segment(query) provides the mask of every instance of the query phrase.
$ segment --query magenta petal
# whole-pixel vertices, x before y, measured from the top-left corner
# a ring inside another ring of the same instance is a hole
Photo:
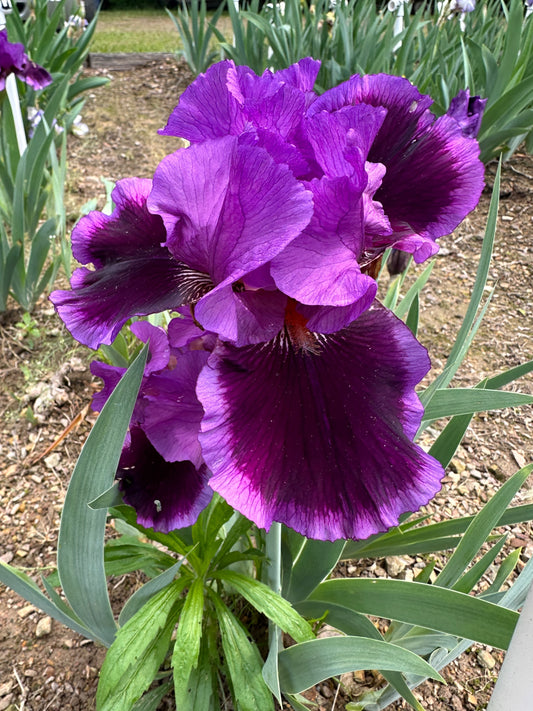
[[[228,73],[235,70],[235,64],[231,61],[224,61],[211,66],[205,74],[200,74],[181,96],[179,103],[170,116],[166,127],[158,132],[161,134],[181,137],[195,143],[228,135],[237,135],[243,131],[245,124],[245,120],[240,103],[228,90]]]
[[[152,184],[149,180],[129,179],[118,182],[112,194],[116,207],[111,215],[94,212],[82,218],[73,231],[72,239],[74,256],[82,263],[94,263],[95,270],[84,268],[76,270],[71,281],[72,291],[54,291],[50,298],[67,327],[76,339],[93,348],[112,342],[125,322],[133,316],[154,313],[179,306],[188,297],[183,291],[184,267],[174,260],[169,251],[160,244],[166,240],[166,234],[161,217],[148,213],[146,199]]]
[[[161,456],[167,461],[190,460],[198,467],[203,462],[198,437],[203,411],[195,392],[196,384],[199,373],[207,361],[208,352],[197,350],[184,353],[179,356],[175,368],[151,375],[143,386],[142,394],[144,403],[142,426],[144,431]]]
[[[286,165],[277,165],[263,148],[239,145],[236,138],[229,137],[197,145],[173,154],[162,161],[155,172],[153,190],[147,203],[152,211],[162,216],[168,235],[166,245],[176,259],[193,269],[208,275],[214,284],[229,284],[265,264],[283,249],[308,223],[312,213],[312,197],[294,177]]]
[[[166,332],[163,328],[157,327],[146,321],[138,321],[131,324],[130,329],[135,336],[145,343],[149,341],[149,357],[145,369],[145,377],[154,372],[164,369],[168,365],[170,354],[169,338]]]
[[[347,178],[325,179],[312,181],[310,187],[313,193],[315,208],[312,220],[304,232],[289,244],[271,263],[271,274],[279,288],[289,296],[305,304],[316,305],[346,306],[366,298],[367,292],[372,291],[372,299],[376,291],[375,281],[361,272],[359,261],[364,249],[364,225],[362,179],[354,183]]]
[[[414,133],[429,125],[435,120],[429,109],[433,102],[429,96],[421,94],[407,79],[385,74],[363,75],[354,75],[347,81],[325,92],[312,104],[309,113],[313,114],[319,111],[336,111],[343,107],[362,103],[377,107],[383,107],[387,109],[386,117],[371,150],[369,160],[376,162],[382,162],[388,165],[413,137]]]
[[[456,120],[460,126],[464,136],[475,138],[478,134],[481,126],[483,114],[488,100],[482,99],[478,96],[470,97],[469,89],[460,91],[456,97],[451,99],[447,114]]]
[[[103,379],[104,387],[99,391],[93,394],[91,408],[97,412],[101,411],[107,401],[118,383],[126,371],[126,368],[122,368],[98,361],[92,361],[90,365],[90,370],[93,376]]]
[[[211,499],[212,492],[207,483],[208,473],[204,464],[197,468],[189,461],[166,462],[150,443],[143,431],[135,426],[131,431],[131,441],[129,446],[124,448],[117,473],[117,477],[125,503],[132,506],[136,509],[138,523],[148,528],[167,533],[172,530],[192,525]]]
[[[364,165],[369,151],[386,117],[387,111],[381,107],[375,107],[364,104],[359,104],[354,106],[346,106],[333,113],[322,111],[311,115],[307,122],[307,135],[314,149],[316,159],[326,175],[333,177],[338,176],[358,174],[364,174]]]
[[[305,92],[312,92],[314,85],[320,69],[320,61],[307,56],[285,69],[277,71],[275,75],[277,79],[297,88]]]
[[[364,538],[397,524],[401,513],[417,510],[439,490],[443,471],[441,465],[410,440],[421,418],[421,408],[413,389],[430,367],[427,353],[401,321],[380,306],[367,312],[341,332],[321,338],[319,352],[295,352],[285,339],[240,349],[220,343],[199,377],[197,392],[205,411],[200,440],[206,463],[213,473],[209,484],[233,506],[259,526],[268,529],[273,521],[280,521],[308,537],[321,539]]]
[[[287,297],[278,291],[272,291],[260,290],[235,293],[230,285],[216,288],[201,299],[195,307],[195,316],[205,329],[218,333],[223,340],[228,340],[239,346],[268,341],[272,339],[283,327],[285,308]]]

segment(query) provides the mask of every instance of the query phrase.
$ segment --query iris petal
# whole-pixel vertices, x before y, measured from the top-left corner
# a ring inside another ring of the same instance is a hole
[[[435,240],[453,231],[461,221],[477,204],[483,188],[483,165],[479,159],[479,147],[476,141],[465,135],[460,124],[449,114],[436,119],[429,109],[432,103],[431,98],[421,94],[407,79],[381,74],[361,77],[356,75],[346,82],[324,93],[309,107],[309,116],[313,117],[322,111],[337,112],[348,106],[362,103],[387,108],[387,114],[368,154],[368,161],[382,164],[387,168],[381,185],[375,194],[375,199],[381,203],[394,233],[375,237],[373,247],[382,250],[390,246],[412,253],[416,262],[422,262],[438,250]]]
[[[112,342],[125,322],[134,315],[145,315],[177,307],[189,297],[187,277],[189,270],[175,260],[167,249],[160,244],[166,240],[166,234],[161,217],[148,213],[146,199],[152,184],[150,180],[130,179],[118,182],[112,194],[116,206],[111,216],[96,211],[82,218],[74,230],[72,237],[74,257],[83,264],[92,263],[96,269],[81,268],[75,271],[71,283],[72,291],[54,291],[50,298],[67,327],[78,341],[93,348]]]
[[[193,524],[202,510],[206,507],[212,497],[212,490],[207,486],[208,472],[204,464],[197,469],[191,461],[166,462],[151,444],[141,428],[131,428],[131,444],[123,452],[117,473],[117,477],[125,503],[134,507],[137,513],[137,521],[144,526],[164,533]]]
[[[410,440],[423,412],[413,389],[430,367],[426,350],[415,340],[407,327],[390,312],[379,306],[365,313],[342,332],[318,339],[319,349],[313,352],[295,351],[285,339],[239,349],[227,344],[219,344],[199,377],[197,392],[205,411],[200,438],[205,461],[213,473],[209,485],[255,524],[268,529],[273,521],[280,521],[306,536],[319,539],[364,538],[397,524],[401,513],[416,510],[438,492],[443,471],[441,465]]]

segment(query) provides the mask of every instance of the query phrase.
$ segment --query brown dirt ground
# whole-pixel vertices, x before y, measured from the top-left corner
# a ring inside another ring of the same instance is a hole
[[[0,557],[36,575],[40,569],[54,567],[60,510],[73,464],[95,418],[86,410],[95,385],[87,368],[91,354],[75,345],[46,300],[41,301],[32,316],[39,335],[19,325],[23,313],[15,307],[0,316],[0,372],[4,385],[0,393],[2,428],[0,434]],[[89,199],[97,198],[100,209],[106,200],[102,178],[117,179],[133,175],[150,177],[160,158],[179,146],[177,139],[158,136],[156,130],[163,126],[178,97],[192,78],[185,67],[170,60],[155,65],[110,73],[111,82],[89,97],[82,115],[90,130],[85,138],[70,137],[67,209],[74,218]],[[495,296],[456,385],[472,384],[484,377],[533,358],[532,318],[533,286],[533,158],[518,154],[504,168],[497,239],[489,286],[496,286]],[[39,638],[35,631],[43,614],[3,587],[0,591],[0,711],[54,711],[74,709],[91,711],[104,650],[53,621],[51,632]],[[443,489],[429,508],[434,520],[475,512],[512,472],[531,459],[533,411],[530,407],[515,411],[507,410],[476,417],[446,477]],[[425,290],[419,338],[429,348],[435,370],[441,368],[450,349],[468,301],[480,249],[490,195],[487,188],[477,209],[453,235],[444,239],[429,287]],[[425,684],[417,692],[426,707],[435,711],[482,709],[487,702],[503,655],[497,650],[488,650],[496,664],[492,670],[481,664],[478,645],[444,672],[449,685]],[[355,692],[377,682],[369,673],[365,678],[356,678],[351,693],[338,692],[333,684],[321,685],[310,694],[324,711],[343,709]],[[530,525],[512,527],[510,547],[524,547],[517,569],[522,569],[533,550]],[[380,560],[341,566],[339,574],[387,576],[390,563]],[[110,581],[117,607],[128,597],[136,580],[126,578]],[[403,576],[424,564],[421,558],[406,560]],[[529,375],[520,384],[520,391],[533,393],[533,380]],[[51,451],[47,450],[74,421],[78,424]],[[525,487],[515,502],[532,501],[530,487]],[[495,165],[487,167],[487,186],[493,184]],[[104,75],[106,70],[87,70]],[[394,708],[408,708],[399,702]]]

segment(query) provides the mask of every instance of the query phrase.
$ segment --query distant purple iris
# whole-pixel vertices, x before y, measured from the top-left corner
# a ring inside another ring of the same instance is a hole
[[[456,120],[459,124],[464,136],[475,138],[479,132],[487,99],[482,99],[478,96],[470,97],[469,90],[464,90],[451,100],[447,114]]]
[[[9,42],[7,35],[7,30],[4,29],[0,31],[0,91],[5,90],[5,81],[8,75],[13,73],[21,80],[25,82],[34,89],[41,89],[47,86],[52,82],[52,78],[48,72],[43,68],[31,61],[25,52],[22,44]]]
[[[317,98],[312,88],[320,65],[308,58],[280,72],[256,76],[250,69],[222,61],[196,80],[183,95],[162,134],[185,136],[192,144],[164,158],[151,180],[121,180],[113,192],[115,208],[111,215],[94,212],[80,220],[72,235],[74,257],[84,266],[74,273],[71,291],[55,291],[50,298],[75,338],[94,348],[111,342],[128,319],[168,309],[179,313],[165,332],[138,322],[131,327],[144,341],[150,339],[150,357],[117,475],[125,500],[136,508],[140,522],[162,531],[189,524],[216,490],[237,510],[263,528],[278,520],[305,535],[320,539],[363,538],[396,524],[401,513],[418,509],[439,490],[443,467],[412,441],[424,413],[414,389],[430,368],[428,354],[402,322],[376,302],[376,274],[383,251],[390,245],[411,252],[419,262],[436,252],[435,240],[452,230],[477,203],[484,183],[477,142],[463,128],[463,110],[437,119],[429,110],[431,102],[406,80],[389,76],[357,77]],[[100,409],[122,373],[101,363],[92,370],[104,380],[104,390],[94,401]]]

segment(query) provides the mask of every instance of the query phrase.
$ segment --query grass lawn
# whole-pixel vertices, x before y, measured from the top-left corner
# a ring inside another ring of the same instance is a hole
[[[134,9],[126,11],[101,11],[98,18],[96,30],[91,46],[91,51],[96,52],[116,53],[121,52],[166,52],[171,53],[177,50],[181,45],[180,37],[172,21],[164,10],[153,8],[149,9]]]
[[[159,52],[172,53],[181,48],[181,39],[177,30],[165,10],[154,8],[142,9],[100,11],[96,29],[91,46],[91,52],[117,53],[127,52]],[[219,21],[218,25],[224,31],[225,25],[230,26],[229,17],[223,16]],[[208,13],[208,17],[212,17],[212,13]]]

